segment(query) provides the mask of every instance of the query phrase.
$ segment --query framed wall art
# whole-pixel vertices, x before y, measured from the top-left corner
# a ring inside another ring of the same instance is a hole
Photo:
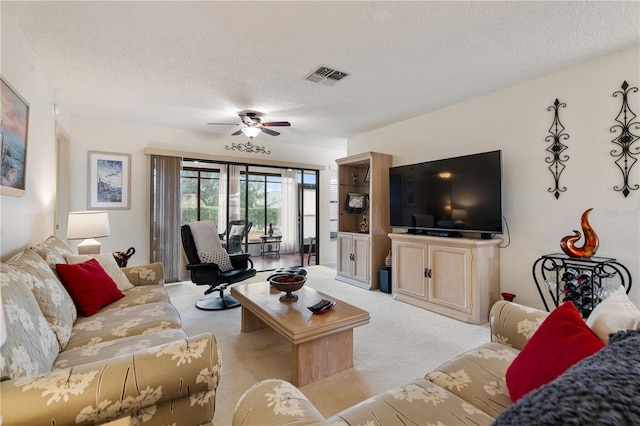
[[[131,154],[88,151],[88,210],[96,209],[100,210],[111,209],[120,209],[125,210],[130,209],[130,172]]]
[[[1,147],[0,195],[23,196],[25,192],[26,174],[26,165],[28,134],[29,104],[0,76],[1,85],[0,89],[1,105],[0,131]]]

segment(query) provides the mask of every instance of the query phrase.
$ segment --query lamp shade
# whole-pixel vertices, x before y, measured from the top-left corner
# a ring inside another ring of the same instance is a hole
[[[252,138],[258,135],[261,131],[261,129],[257,127],[253,126],[249,126],[249,127],[242,128],[241,131],[247,136],[251,138]]]
[[[73,240],[76,239],[82,239],[106,237],[110,235],[110,229],[108,215],[106,211],[82,211],[80,212],[70,212],[68,218],[67,235],[67,239]]]

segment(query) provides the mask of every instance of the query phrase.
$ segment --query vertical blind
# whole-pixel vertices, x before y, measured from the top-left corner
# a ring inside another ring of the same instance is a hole
[[[150,208],[151,220],[151,227],[150,250],[152,262],[161,262],[164,268],[165,282],[171,282],[180,281],[180,262],[182,245],[180,238],[181,214],[181,184],[180,176],[182,159],[178,157],[151,155],[151,176],[150,183],[151,204]]]

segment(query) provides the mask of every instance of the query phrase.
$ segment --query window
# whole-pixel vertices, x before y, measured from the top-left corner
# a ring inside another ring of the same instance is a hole
[[[243,251],[254,255],[254,266],[259,270],[303,263],[310,241],[318,235],[318,171],[270,166],[220,162],[188,158],[183,158],[180,173],[182,223],[191,221],[212,220],[222,232],[227,228],[227,221],[246,218],[252,225],[248,238],[243,243]],[[259,237],[268,233],[270,224],[273,228],[274,234],[281,236],[280,257],[260,256],[261,245]],[[319,244],[316,238],[315,245]]]
[[[181,172],[182,210],[182,219],[183,223],[194,221],[207,220],[212,220],[217,224],[218,216],[219,184],[220,175],[218,170],[214,170],[198,168],[184,167]]]
[[[245,205],[245,200],[248,200],[248,212],[249,220],[253,223],[250,238],[257,240],[259,235],[263,235],[267,233],[270,223],[273,227],[276,234],[280,226],[280,216],[282,187],[282,180],[280,175],[264,173],[252,172],[248,173],[248,179],[246,173],[242,172],[240,179],[241,182],[240,187],[241,211],[244,211]],[[245,196],[246,192],[246,188],[248,188],[248,197]],[[248,185],[244,184],[248,181]]]

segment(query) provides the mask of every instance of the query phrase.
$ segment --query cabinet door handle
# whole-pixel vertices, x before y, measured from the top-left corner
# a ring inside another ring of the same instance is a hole
[[[425,268],[424,273],[424,277],[429,278],[431,278],[431,269],[429,268]]]

